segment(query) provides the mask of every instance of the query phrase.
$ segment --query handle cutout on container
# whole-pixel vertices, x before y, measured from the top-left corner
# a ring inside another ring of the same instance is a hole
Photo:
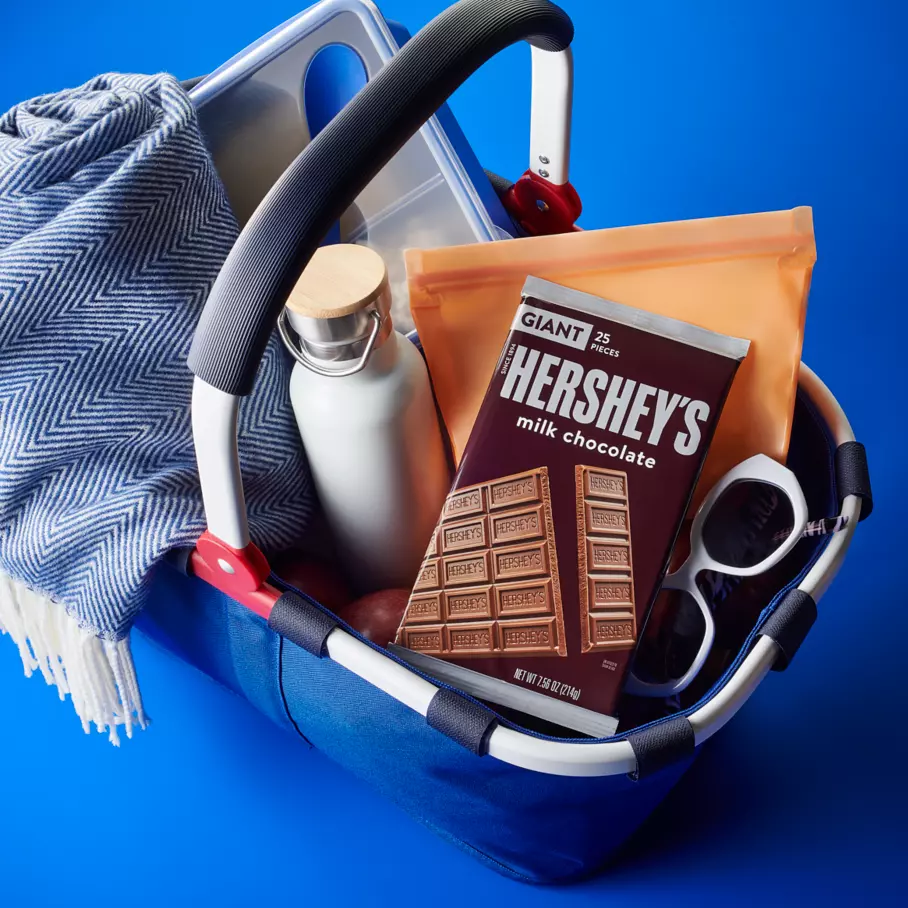
[[[303,79],[302,95],[306,121],[311,137],[315,136],[335,117],[368,81],[368,74],[364,61],[357,51],[345,44],[333,43],[320,48],[311,59]]]

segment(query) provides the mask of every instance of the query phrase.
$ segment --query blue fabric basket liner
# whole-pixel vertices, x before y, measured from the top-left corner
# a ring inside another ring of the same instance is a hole
[[[680,761],[638,782],[626,776],[568,778],[535,772],[471,753],[427,725],[425,718],[327,658],[319,659],[277,636],[260,617],[204,583],[163,564],[155,576],[151,604],[144,610],[139,627],[154,640],[240,696],[294,735],[298,735],[377,789],[431,829],[497,871],[533,883],[565,882],[587,876],[599,869],[654,810],[692,762]],[[811,515],[833,513],[837,503],[833,465],[834,443],[808,398],[799,394],[788,464],[802,482]],[[770,613],[787,590],[796,585],[820,555],[829,537],[803,541],[788,559],[792,575],[763,613]],[[715,694],[744,657],[756,633],[752,633],[735,662],[691,712]],[[301,776],[300,785],[318,784],[316,779]]]

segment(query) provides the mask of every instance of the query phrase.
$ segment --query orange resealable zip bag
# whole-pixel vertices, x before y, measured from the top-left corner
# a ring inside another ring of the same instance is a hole
[[[529,274],[635,307],[690,322],[719,333],[749,339],[752,347],[731,388],[706,461],[694,504],[729,468],[758,452],[785,462],[792,422],[809,285],[816,254],[811,208],[801,206],[792,210],[589,231],[428,250],[409,250],[406,255],[411,308],[455,457],[459,461],[521,297],[522,286]],[[617,370],[621,359],[610,359],[611,368]]]

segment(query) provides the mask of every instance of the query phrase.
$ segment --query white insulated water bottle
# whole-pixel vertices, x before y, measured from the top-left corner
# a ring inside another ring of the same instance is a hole
[[[292,291],[279,323],[282,338],[296,359],[290,383],[291,402],[323,511],[331,528],[349,581],[361,593],[383,589],[412,587],[450,484],[450,474],[426,366],[414,345],[392,328],[389,285],[385,264],[376,252],[364,246],[341,244],[319,248]]]

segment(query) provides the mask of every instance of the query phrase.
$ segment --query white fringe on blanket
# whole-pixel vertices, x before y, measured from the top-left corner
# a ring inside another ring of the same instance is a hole
[[[81,628],[61,604],[33,591],[0,572],[0,632],[7,633],[18,646],[27,678],[38,668],[48,684],[57,686],[61,701],[68,694],[87,734],[93,723],[99,732],[108,731],[110,742],[119,747],[118,726],[124,726],[127,737],[131,738],[135,726],[145,729],[148,721],[143,708],[128,637],[118,641],[103,640]]]

